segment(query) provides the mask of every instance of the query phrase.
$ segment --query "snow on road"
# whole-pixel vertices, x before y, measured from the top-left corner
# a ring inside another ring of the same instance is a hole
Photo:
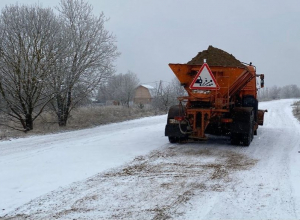
[[[166,116],[159,116],[69,133],[15,140],[0,143],[0,193],[1,197],[0,206],[3,214],[8,213],[5,217],[16,216],[20,218],[39,219],[59,218],[64,219],[114,219],[118,218],[133,219],[164,219],[168,218],[183,219],[300,219],[300,123],[292,116],[291,105],[295,100],[280,100],[260,103],[260,109],[267,109],[264,126],[259,128],[258,133],[249,147],[233,146],[229,144],[229,139],[225,137],[213,137],[207,142],[195,143],[169,144],[163,135]]]
[[[152,150],[164,145],[168,142],[164,136],[164,128],[167,116],[163,116],[151,117],[125,122],[102,126],[90,129],[64,133],[26,138],[0,142],[0,216],[1,216],[27,202],[46,193],[56,189],[61,186],[65,186],[73,182],[84,179],[110,168],[118,166],[132,159],[136,156],[146,154]]]
[[[185,218],[196,217],[207,219],[300,219],[300,168],[300,127],[299,123],[292,114],[291,105],[295,100],[281,100],[260,103],[259,109],[268,109],[269,112],[265,114],[265,122],[264,126],[259,128],[258,135],[254,139],[249,148],[243,148],[231,149],[235,152],[243,154],[258,161],[255,167],[251,169],[246,173],[238,173],[234,176],[237,178],[234,184],[215,198],[208,201],[202,198],[196,199],[195,204],[201,205],[201,209],[198,209],[197,214],[193,211],[185,214]]]

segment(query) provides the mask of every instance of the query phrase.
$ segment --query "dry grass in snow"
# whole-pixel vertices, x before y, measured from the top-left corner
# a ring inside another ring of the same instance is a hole
[[[31,135],[42,134],[54,133],[66,131],[75,130],[93,127],[101,125],[106,124],[125,121],[139,118],[163,114],[163,112],[159,112],[151,108],[144,108],[132,107],[128,108],[123,106],[89,106],[85,107],[81,107],[72,111],[66,127],[59,127],[57,121],[56,115],[52,112],[45,112],[38,118],[34,121],[34,129],[27,133],[15,130],[5,126],[0,126],[0,140],[6,140],[4,139],[23,137]],[[13,127],[15,125],[12,121],[7,121],[5,115],[0,115],[0,121],[3,123]]]

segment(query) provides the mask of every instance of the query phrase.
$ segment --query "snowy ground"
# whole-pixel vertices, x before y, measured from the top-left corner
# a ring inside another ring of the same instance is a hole
[[[166,116],[152,117],[73,132],[0,142],[0,215],[9,218],[50,219],[54,218],[67,219],[164,219],[168,218],[183,219],[300,219],[300,123],[292,116],[291,105],[294,100],[282,100],[261,103],[260,108],[270,111],[265,115],[265,125],[259,128],[258,133],[249,147],[230,146],[228,137],[212,137],[209,141],[199,143],[169,144],[164,135]]]

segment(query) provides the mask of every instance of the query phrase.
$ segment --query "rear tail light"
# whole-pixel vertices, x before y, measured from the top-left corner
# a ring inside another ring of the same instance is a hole
[[[183,121],[184,120],[184,116],[175,116],[174,119],[178,121]]]

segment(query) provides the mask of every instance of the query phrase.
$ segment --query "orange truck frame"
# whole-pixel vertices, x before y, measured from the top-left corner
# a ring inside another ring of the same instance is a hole
[[[207,140],[206,134],[221,135],[225,135],[230,136],[231,143],[236,145],[241,144],[245,146],[249,146],[254,136],[257,135],[258,125],[263,125],[264,113],[268,110],[258,110],[256,78],[260,76],[262,89],[264,85],[264,74],[256,74],[256,68],[250,64],[243,67],[234,67],[212,66],[209,67],[212,74],[218,85],[217,89],[210,90],[206,89],[194,89],[192,85],[202,65],[174,64],[168,64],[180,82],[187,92],[188,96],[178,97],[179,104],[174,106],[169,109],[167,123],[165,130],[165,136],[168,136],[170,142],[173,143],[184,141],[188,139],[201,140]]]

